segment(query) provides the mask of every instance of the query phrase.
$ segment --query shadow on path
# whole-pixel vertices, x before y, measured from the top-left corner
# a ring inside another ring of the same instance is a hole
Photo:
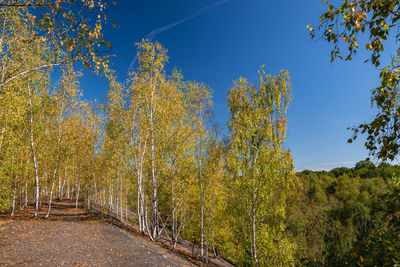
[[[48,219],[45,218],[48,210],[48,202],[42,202],[39,208],[38,215],[38,219],[54,220],[63,221],[89,221],[99,219],[95,216],[82,207],[83,202],[78,202],[78,209],[75,208],[76,202],[69,200],[57,201],[59,200],[53,200],[51,206],[51,211],[50,215]],[[16,212],[12,218],[9,214],[1,214],[0,219],[4,219],[23,220],[31,220],[34,216],[34,205],[30,205],[22,210]]]

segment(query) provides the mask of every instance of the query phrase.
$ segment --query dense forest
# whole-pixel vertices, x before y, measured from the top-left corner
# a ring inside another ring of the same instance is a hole
[[[296,253],[299,265],[314,266],[361,266],[394,266],[399,263],[400,255],[400,178],[400,166],[392,166],[388,164],[382,164],[375,166],[369,159],[358,162],[353,168],[336,168],[329,171],[312,171],[306,170],[296,174],[302,182],[298,200],[290,200],[288,206],[287,233],[291,235],[297,247]]]
[[[292,99],[290,72],[283,70],[275,75],[267,74],[262,65],[258,71],[258,79],[254,82],[242,77],[234,81],[227,96],[230,114],[225,137],[213,123],[212,89],[200,82],[185,80],[182,71],[167,72],[168,53],[160,43],[144,40],[137,44],[138,65],[125,81],[120,81],[109,60],[111,45],[103,36],[102,27],[106,22],[105,5],[102,1],[1,1],[0,20],[0,210],[12,214],[31,205],[35,206],[35,218],[40,205],[48,207],[46,218],[51,217],[51,204],[54,199],[84,200],[88,208],[95,206],[105,211],[111,211],[121,220],[136,223],[140,231],[156,242],[165,232],[174,246],[181,237],[199,245],[201,259],[207,262],[210,253],[217,254],[239,266],[291,266],[295,265],[326,266],[361,265],[392,266],[400,262],[400,197],[400,167],[383,163],[377,166],[368,160],[360,161],[352,168],[337,168],[330,171],[303,171],[295,174],[291,153],[285,146],[288,125],[287,110]],[[108,78],[109,88],[105,101],[99,104],[85,101],[79,79],[83,74],[82,67]]]

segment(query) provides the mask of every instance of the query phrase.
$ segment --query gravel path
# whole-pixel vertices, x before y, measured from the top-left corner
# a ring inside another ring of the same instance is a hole
[[[26,220],[24,216],[12,220],[0,219],[0,265],[29,266],[146,266],[195,266],[190,262],[150,242],[134,236],[116,227],[102,221],[79,209],[76,212],[71,203],[55,203],[54,213],[50,220]]]

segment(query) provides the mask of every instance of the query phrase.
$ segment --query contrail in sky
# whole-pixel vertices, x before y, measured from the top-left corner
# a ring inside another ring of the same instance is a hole
[[[208,6],[202,8],[198,10],[193,14],[189,16],[175,22],[159,28],[155,29],[146,35],[146,36],[143,38],[152,41],[155,36],[161,33],[179,25],[183,23],[200,15],[210,9],[229,1],[230,0],[222,0],[220,1],[215,3]],[[128,69],[128,73],[130,72],[133,66],[137,60],[137,54],[131,63]]]

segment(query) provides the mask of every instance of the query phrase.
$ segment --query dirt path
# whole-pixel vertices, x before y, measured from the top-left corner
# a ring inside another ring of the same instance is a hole
[[[55,202],[53,212],[50,220],[41,219],[37,220],[26,220],[27,216],[32,217],[30,208],[25,213],[19,214],[12,220],[0,218],[0,265],[11,266],[102,266],[195,266],[190,262],[150,242],[137,237],[102,221],[81,209],[75,210],[73,202]],[[44,216],[45,206],[39,215]]]

